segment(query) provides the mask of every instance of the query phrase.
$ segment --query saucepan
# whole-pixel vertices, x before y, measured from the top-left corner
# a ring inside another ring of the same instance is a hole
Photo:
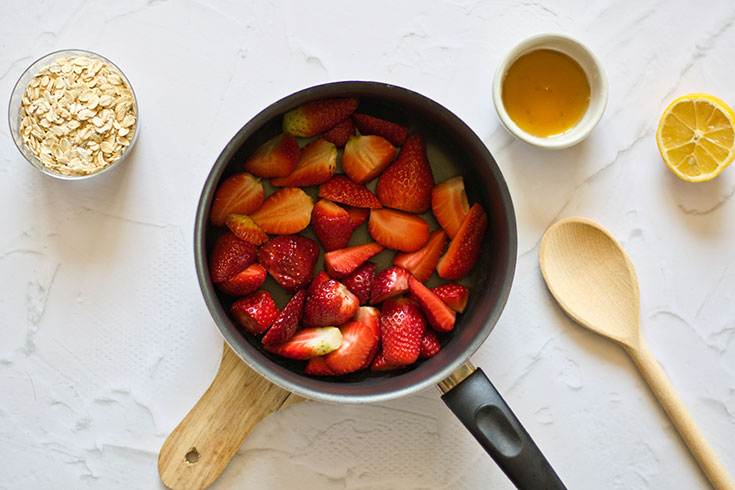
[[[204,185],[196,216],[195,229],[195,258],[198,277],[205,301],[217,326],[232,350],[260,375],[284,389],[310,399],[326,402],[352,404],[378,402],[414,394],[432,385],[438,386],[443,400],[519,489],[565,488],[547,460],[483,371],[472,366],[468,359],[488,337],[501,314],[509,294],[515,269],[517,246],[516,225],[512,201],[505,181],[493,157],[478,136],[461,120],[446,108],[419,93],[389,84],[365,81],[346,81],[315,86],[292,94],[270,105],[241,128],[218,157]],[[488,225],[482,252],[474,269],[464,283],[472,290],[468,305],[452,332],[441,338],[442,347],[439,353],[404,370],[378,374],[367,370],[345,376],[326,379],[303,374],[303,363],[285,360],[263,350],[260,339],[240,329],[228,316],[227,311],[234,300],[216,290],[209,276],[208,257],[212,244],[221,231],[208,225],[210,207],[218,182],[232,173],[241,172],[244,159],[264,142],[280,132],[283,114],[310,101],[335,97],[355,97],[359,99],[359,111],[404,125],[423,136],[436,182],[457,175],[463,176],[470,203],[480,203],[488,214]]]

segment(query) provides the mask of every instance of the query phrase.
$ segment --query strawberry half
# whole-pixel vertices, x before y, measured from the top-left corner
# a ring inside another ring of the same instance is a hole
[[[470,209],[455,237],[451,241],[447,251],[439,260],[437,264],[437,271],[440,277],[449,280],[458,280],[467,274],[474,266],[480,253],[483,240],[487,225],[487,215],[481,206],[476,203]]]
[[[390,363],[386,360],[384,355],[382,351],[376,354],[376,356],[370,366],[370,371],[376,372],[389,371],[399,369],[405,367],[405,365],[398,363]]]
[[[314,291],[317,286],[323,282],[332,279],[327,273],[323,271],[319,271],[314,278],[309,286],[307,291],[307,295],[311,295]]]
[[[261,246],[258,252],[258,261],[278,283],[288,291],[293,291],[307,286],[311,280],[319,254],[319,247],[316,242],[308,238],[296,235],[281,235],[273,238]]]
[[[321,328],[307,328],[299,330],[288,341],[274,346],[266,345],[264,347],[266,351],[288,358],[300,360],[304,360],[327,354],[337,349],[341,345],[342,339],[342,334],[338,328],[330,326]]]
[[[431,191],[434,186],[433,175],[427,157],[422,137],[416,132],[407,138],[396,161],[383,172],[378,180],[376,188],[376,195],[384,206],[414,213],[425,213],[431,206]]]
[[[334,278],[340,278],[352,273],[373,256],[381,252],[384,248],[377,243],[372,242],[364,244],[332,251],[324,254],[324,265],[325,269],[330,276]]]
[[[330,251],[343,248],[347,246],[353,233],[354,227],[353,222],[349,214],[346,210],[326,199],[320,199],[313,207],[311,220],[312,228],[317,238],[326,251]]]
[[[387,140],[379,136],[371,135],[364,136],[354,136],[350,137],[345,147],[342,159],[342,168],[346,175],[353,181],[359,184],[363,184],[372,180],[376,177],[392,162],[396,155],[396,148]]]
[[[372,304],[378,304],[386,300],[406,293],[409,289],[408,284],[408,280],[411,275],[408,271],[400,267],[394,266],[385,269],[378,274],[373,281],[370,302]]]
[[[362,369],[366,369],[370,366],[378,352],[380,345],[380,327],[379,322],[380,312],[377,308],[368,306],[361,306],[355,315],[352,319],[352,321],[368,325],[373,331],[378,340],[375,344],[372,351],[370,352]]]
[[[343,284],[358,298],[360,305],[365,305],[369,301],[371,293],[372,285],[375,276],[377,265],[371,262],[366,262],[352,273],[342,279]]]
[[[357,228],[368,219],[370,211],[368,208],[362,208],[345,205],[344,204],[344,208],[349,214],[353,224],[353,229]]]
[[[339,327],[342,334],[342,342],[339,348],[324,356],[325,364],[336,374],[341,375],[356,371],[362,368],[375,348],[379,341],[379,334],[370,326],[362,323],[354,322],[349,322]]]
[[[219,283],[227,280],[233,277],[247,268],[255,261],[256,255],[256,248],[252,245],[239,239],[231,232],[228,231],[218,237],[213,246],[209,258],[209,262],[210,276],[213,283]]]
[[[441,348],[438,338],[434,331],[430,329],[426,329],[423,338],[422,337],[419,358],[422,359],[426,359],[432,357],[438,353]]]
[[[323,132],[322,138],[334,144],[339,148],[343,148],[346,144],[350,136],[355,135],[355,125],[353,120],[348,117],[343,121],[324,133]]]
[[[469,210],[469,206],[464,184],[463,177],[459,176],[447,180],[435,186],[432,191],[431,196],[431,205],[432,211],[438,222],[450,238],[454,238]]]
[[[448,283],[437,287],[431,288],[431,291],[439,297],[446,304],[457,313],[461,313],[465,310],[469,296],[469,289],[459,284]]]
[[[284,342],[290,339],[298,329],[299,323],[302,316],[304,302],[306,295],[306,290],[301,289],[291,298],[287,304],[275,319],[271,327],[262,339],[262,343],[268,345],[276,345]]]
[[[364,135],[377,135],[383,137],[395,146],[399,146],[403,145],[406,139],[408,132],[407,128],[398,124],[375,117],[365,114],[355,113],[351,115],[360,133]]]
[[[382,208],[382,209],[371,209],[368,228],[369,233],[375,241],[387,248],[408,252],[413,252],[422,248],[429,241],[429,224],[418,216],[400,211]]]
[[[316,376],[332,376],[336,374],[328,367],[324,359],[324,356],[319,356],[315,357],[312,357],[308,362],[304,370],[304,373],[309,375]]]
[[[451,331],[454,327],[456,317],[456,313],[443,302],[437,295],[427,288],[415,278],[411,277],[409,280],[409,290],[421,307],[431,327],[440,332],[444,332]]]
[[[264,178],[281,177],[290,174],[294,169],[299,158],[300,149],[296,140],[293,135],[284,132],[272,138],[257,148],[253,154],[247,159],[244,165],[245,170],[253,174]]]
[[[332,325],[340,325],[351,319],[359,307],[359,300],[343,284],[331,278],[315,286],[306,296],[302,321],[303,325],[310,327],[316,327]]]
[[[292,173],[284,177],[275,178],[270,181],[273,186],[294,186],[303,187],[317,185],[321,184],[329,180],[336,171],[337,153],[337,149],[334,144],[323,139],[319,138],[311,142],[302,150],[300,158]]]
[[[260,227],[265,233],[282,235],[295,234],[305,229],[310,223],[313,204],[312,198],[299,188],[293,187],[285,187],[271,194],[256,211],[252,212],[250,216]]]
[[[228,214],[225,220],[225,225],[240,239],[257,246],[263,244],[268,238],[267,234],[247,215],[239,214]]]
[[[426,327],[426,321],[418,304],[412,300],[405,297],[387,300],[383,304],[379,322],[381,331],[383,353],[386,363],[406,365],[411,364],[418,359],[421,343]]]
[[[260,207],[264,200],[264,191],[260,179],[248,173],[238,173],[227,178],[220,182],[213,198],[210,210],[210,221],[213,226],[221,226],[225,224],[226,216],[233,213],[240,214],[248,214]]]
[[[359,101],[355,98],[336,98],[334,99],[326,99],[310,102],[288,112],[284,115],[283,124],[283,130],[296,136],[305,137],[310,137],[329,129],[336,125],[352,114],[356,109]]]
[[[267,291],[258,291],[252,294],[238,300],[233,304],[230,310],[230,314],[237,323],[247,331],[253,334],[260,334],[270,327],[275,319],[279,312],[277,307],[270,296]]]
[[[241,272],[230,278],[220,283],[216,283],[216,287],[223,292],[232,296],[245,296],[257,290],[264,282],[267,276],[266,270],[261,265],[254,263]]]
[[[360,208],[380,208],[382,205],[376,196],[365,186],[353,182],[343,174],[336,174],[327,182],[319,186],[318,196],[336,202]]]
[[[400,253],[396,254],[393,260],[394,264],[408,270],[414,276],[421,282],[426,282],[429,278],[434,270],[447,242],[447,238],[446,233],[440,229],[432,232],[426,245],[417,251],[408,253]]]

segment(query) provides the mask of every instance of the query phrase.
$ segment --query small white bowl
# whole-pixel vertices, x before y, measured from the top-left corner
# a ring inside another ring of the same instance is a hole
[[[508,53],[498,66],[493,81],[493,101],[500,121],[510,133],[525,142],[541,148],[552,149],[561,149],[569,147],[578,143],[587,137],[600,120],[607,104],[608,92],[608,84],[605,72],[599,60],[585,45],[567,36],[559,34],[540,34],[524,40]],[[502,98],[502,85],[509,68],[518,58],[528,53],[540,49],[549,49],[561,52],[569,56],[577,62],[584,71],[590,85],[590,103],[585,113],[577,124],[563,133],[547,137],[541,137],[530,134],[519,127],[509,116],[504,106]]]

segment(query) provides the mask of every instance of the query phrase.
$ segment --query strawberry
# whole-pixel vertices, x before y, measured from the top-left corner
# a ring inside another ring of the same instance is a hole
[[[362,323],[369,326],[373,331],[378,340],[369,354],[364,365],[363,365],[361,369],[366,369],[370,366],[378,352],[380,345],[380,327],[379,322],[380,312],[377,308],[368,306],[361,306],[351,321]]]
[[[265,280],[267,275],[266,271],[261,265],[254,263],[241,272],[230,278],[222,282],[215,284],[218,289],[232,296],[245,296],[257,290],[262,285]]]
[[[228,214],[225,220],[225,225],[240,239],[257,246],[263,244],[268,238],[267,234],[247,215],[239,214]]]
[[[431,200],[431,191],[434,186],[433,175],[427,157],[422,137],[417,132],[407,138],[396,161],[383,172],[378,180],[376,188],[376,195],[384,206],[414,213],[424,213],[430,208]]]
[[[434,329],[440,332],[444,332],[451,331],[454,327],[456,317],[456,313],[443,302],[437,295],[427,288],[414,277],[409,277],[409,290],[419,304],[429,323]]]
[[[289,291],[293,291],[307,286],[312,278],[314,269],[319,253],[319,247],[316,242],[308,238],[296,235],[282,235],[271,239],[258,249],[258,261],[279,284]]]
[[[288,358],[300,360],[304,360],[323,355],[333,351],[341,346],[342,338],[342,334],[338,328],[330,326],[321,328],[307,328],[299,330],[288,341],[274,346],[266,345],[264,347],[266,351]]]
[[[355,183],[342,174],[336,174],[327,182],[319,186],[318,195],[320,197],[351,206],[362,208],[379,208],[383,206],[378,199],[367,187]]]
[[[301,187],[317,185],[321,184],[329,180],[335,172],[337,159],[337,149],[334,144],[320,138],[311,142],[302,150],[300,158],[293,172],[284,177],[275,178],[270,181],[273,186],[296,186]]]
[[[438,353],[441,348],[438,338],[432,329],[426,329],[423,338],[422,337],[419,358],[422,359],[426,359],[432,357]]]
[[[470,209],[456,235],[451,241],[447,251],[439,260],[437,264],[437,271],[440,277],[449,280],[458,280],[468,273],[474,266],[480,252],[487,225],[487,215],[481,206],[476,203]]]
[[[311,295],[319,284],[328,280],[332,278],[325,272],[320,270],[316,275],[309,286],[307,291],[307,295]]]
[[[447,238],[446,234],[443,230],[439,229],[432,232],[426,245],[422,248],[415,252],[396,254],[393,260],[394,265],[400,266],[407,270],[421,282],[426,282],[429,278],[434,270],[447,242]]]
[[[262,339],[262,343],[268,345],[275,345],[283,343],[291,338],[298,328],[300,319],[302,315],[304,302],[306,295],[306,290],[301,289],[292,297],[275,319],[271,327]]]
[[[377,265],[371,262],[366,262],[352,273],[344,278],[342,280],[343,284],[358,298],[360,305],[366,305],[370,297],[372,284],[376,273]]]
[[[355,135],[355,125],[353,120],[349,117],[344,120],[323,134],[322,137],[326,140],[333,143],[339,148],[343,148],[347,142],[350,136]]]
[[[310,223],[313,201],[302,189],[294,187],[284,187],[270,195],[256,211],[252,212],[250,216],[261,228],[265,233],[285,235],[297,233],[305,229]]]
[[[318,284],[306,297],[302,322],[306,327],[316,327],[332,325],[340,325],[351,319],[359,307],[359,301],[343,284],[333,279]]]
[[[411,275],[408,271],[400,267],[394,266],[385,269],[378,274],[373,281],[370,302],[372,304],[378,304],[386,300],[403,294],[408,292],[408,280]]]
[[[437,287],[431,288],[431,291],[439,297],[448,306],[457,313],[462,313],[466,307],[469,296],[469,289],[459,284],[448,283]]]
[[[357,228],[368,219],[370,210],[367,208],[361,208],[345,205],[344,204],[344,208],[349,214],[353,224],[353,229]]]
[[[264,199],[264,191],[260,179],[248,173],[238,173],[227,178],[220,182],[213,198],[210,210],[210,221],[213,226],[221,226],[225,224],[226,215],[234,213],[241,214],[248,214],[260,207]]]
[[[333,127],[349,116],[356,110],[358,103],[357,98],[339,98],[337,99],[325,99],[307,103],[286,113],[283,120],[283,130],[296,136],[305,137],[310,137],[329,129]]]
[[[267,291],[258,291],[234,302],[230,310],[230,314],[237,323],[247,331],[253,334],[260,334],[270,327],[279,312],[277,307]]]
[[[330,251],[346,247],[350,240],[354,228],[352,220],[349,214],[346,210],[326,199],[320,199],[314,206],[312,212],[311,221],[313,230],[317,238],[326,251]]]
[[[325,363],[335,374],[340,375],[356,371],[364,366],[370,355],[379,341],[379,334],[370,326],[362,323],[354,322],[349,322],[339,327],[342,334],[342,342],[339,348],[324,356]]]
[[[429,241],[429,224],[418,216],[400,211],[388,209],[371,209],[368,227],[368,231],[375,241],[387,248],[408,252],[413,252],[422,248]]]
[[[384,248],[377,243],[373,242],[336,250],[324,254],[324,265],[325,269],[330,276],[334,278],[340,278],[348,275],[353,272],[373,256],[381,252]]]
[[[379,136],[371,135],[365,136],[354,136],[350,137],[346,144],[342,158],[342,168],[346,175],[353,181],[359,184],[363,184],[372,180],[376,177],[392,162],[396,155],[396,148],[387,140]]]
[[[213,246],[209,258],[210,277],[213,283],[219,283],[229,279],[246,269],[255,261],[256,255],[256,248],[252,245],[239,239],[231,232],[228,231],[218,237]]]
[[[383,350],[383,355],[387,363],[407,365],[411,364],[418,359],[421,343],[426,327],[426,321],[418,304],[409,298],[387,299],[383,304],[379,322],[380,326]]]
[[[299,159],[300,150],[297,142],[293,135],[284,132],[272,138],[260,146],[255,151],[245,162],[244,166],[245,170],[257,176],[265,178],[280,177],[288,175],[293,171]]]
[[[464,184],[463,177],[459,176],[447,180],[437,185],[432,189],[431,196],[431,207],[434,215],[440,225],[451,239],[455,236],[469,210],[469,206]]]
[[[328,367],[324,359],[324,356],[319,356],[315,357],[312,357],[308,362],[304,370],[304,373],[309,375],[316,376],[332,376],[336,374]]]
[[[403,364],[397,363],[391,363],[387,362],[384,355],[382,351],[376,354],[376,356],[370,366],[370,370],[374,372],[387,371],[399,369],[405,367]]]
[[[407,128],[392,122],[377,118],[366,114],[354,113],[352,118],[360,133],[364,135],[378,135],[384,138],[396,146],[400,146],[404,144],[408,132]]]

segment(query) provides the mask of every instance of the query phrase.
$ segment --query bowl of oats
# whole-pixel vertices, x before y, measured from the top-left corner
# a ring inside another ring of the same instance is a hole
[[[71,180],[81,179],[100,174],[121,163],[130,153],[137,139],[139,115],[138,103],[130,82],[120,69],[106,58],[90,51],[73,49],[53,52],[39,59],[27,68],[16,84],[11,95],[8,114],[10,130],[16,145],[28,162],[44,173],[57,178]]]

